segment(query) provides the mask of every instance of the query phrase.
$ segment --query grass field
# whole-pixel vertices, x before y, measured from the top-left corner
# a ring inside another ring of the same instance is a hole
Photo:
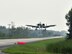
[[[48,47],[48,46],[52,47],[49,45],[54,44],[56,44],[65,40],[62,38],[58,38],[56,39],[52,39],[40,41],[31,43],[28,43],[24,45],[14,45],[4,50],[3,51],[3,52],[11,54],[50,54],[54,54],[54,52],[52,53],[51,51],[47,51],[49,50]],[[55,54],[56,54],[56,53],[55,52]],[[58,54],[58,53],[57,52],[57,54]]]

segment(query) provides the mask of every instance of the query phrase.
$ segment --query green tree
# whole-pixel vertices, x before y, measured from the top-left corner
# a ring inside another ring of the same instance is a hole
[[[69,27],[67,35],[67,39],[72,39],[72,8],[66,15],[65,17],[67,21],[66,25]]]

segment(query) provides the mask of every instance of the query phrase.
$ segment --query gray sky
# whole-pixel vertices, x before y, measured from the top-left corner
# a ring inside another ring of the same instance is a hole
[[[68,27],[64,24],[66,24],[66,20],[65,17],[66,13],[70,10],[72,3],[71,5],[72,1],[72,0],[0,0],[0,25],[3,25],[8,26],[8,24],[12,21],[14,21],[16,26],[25,26],[27,24],[31,24],[35,25],[40,22],[45,23],[49,25],[51,24],[55,24],[58,26],[54,27],[48,29],[57,30],[66,30],[67,28]]]

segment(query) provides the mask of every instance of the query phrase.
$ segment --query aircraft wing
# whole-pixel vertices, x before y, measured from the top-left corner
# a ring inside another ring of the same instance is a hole
[[[45,28],[56,26],[57,25],[47,25],[49,26],[45,26]]]
[[[38,27],[36,26],[30,25],[26,25],[26,26],[33,27]]]

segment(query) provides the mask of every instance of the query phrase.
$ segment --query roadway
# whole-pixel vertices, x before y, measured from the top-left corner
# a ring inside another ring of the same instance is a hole
[[[16,39],[0,39],[0,47],[3,46],[12,45],[18,42],[27,42],[25,43],[31,42],[43,40],[56,38],[61,38],[65,36],[57,36],[55,37],[50,37],[38,38],[28,38]]]

